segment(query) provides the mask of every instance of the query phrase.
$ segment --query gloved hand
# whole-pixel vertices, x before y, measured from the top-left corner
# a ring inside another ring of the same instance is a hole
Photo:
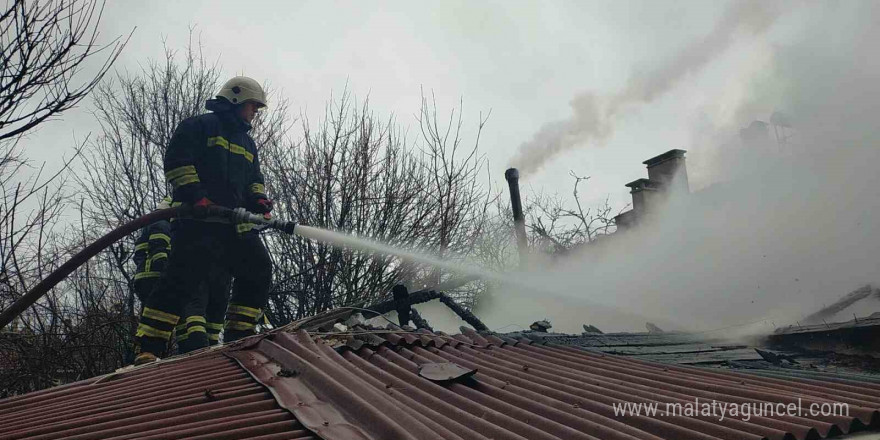
[[[206,197],[203,197],[193,205],[193,218],[206,218],[208,211],[208,207],[215,204],[211,200]]]
[[[274,205],[274,201],[267,199],[258,199],[255,203],[255,212],[258,213],[266,214],[270,213],[273,209]]]

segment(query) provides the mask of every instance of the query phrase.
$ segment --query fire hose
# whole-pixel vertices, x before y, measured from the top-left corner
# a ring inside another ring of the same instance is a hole
[[[282,221],[275,219],[267,219],[261,215],[251,213],[242,208],[232,209],[215,205],[209,206],[203,209],[196,208],[189,205],[183,205],[175,207],[154,211],[129,222],[115,229],[101,237],[80,251],[47,276],[0,314],[0,329],[4,328],[17,316],[28,308],[85,262],[115,242],[144,227],[158,221],[179,218],[209,219],[237,224],[244,223],[251,223],[278,230],[288,234],[293,233],[296,226],[295,222]]]

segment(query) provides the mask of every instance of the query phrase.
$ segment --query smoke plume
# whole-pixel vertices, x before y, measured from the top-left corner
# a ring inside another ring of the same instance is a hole
[[[735,40],[737,33],[744,32],[754,35],[763,34],[778,17],[778,10],[772,2],[755,1],[734,1],[716,24],[713,30],[703,38],[689,45],[655,69],[632,76],[623,90],[614,95],[602,96],[591,93],[584,93],[573,98],[570,103],[573,113],[571,119],[545,124],[531,139],[521,145],[511,162],[511,166],[517,167],[525,175],[539,170],[548,160],[565,151],[582,146],[601,144],[612,136],[616,118],[640,105],[650,103],[670,90],[690,74],[696,73],[727,50]]]
[[[617,235],[582,250],[582,255],[530,273],[531,282],[544,284],[556,294],[499,291],[493,306],[477,310],[483,321],[493,328],[515,323],[523,327],[538,319],[549,318],[557,331],[580,332],[582,324],[593,324],[606,331],[644,331],[644,322],[577,303],[589,302],[647,317],[664,327],[667,322],[682,330],[713,331],[711,335],[723,336],[742,330],[757,334],[792,324],[864,284],[880,285],[880,176],[875,169],[880,160],[880,58],[876,57],[876,41],[880,41],[880,5],[870,2],[806,3],[787,24],[784,40],[767,42],[772,60],[766,71],[747,79],[752,91],[724,105],[736,107],[743,119],[706,124],[700,115],[692,115],[695,145],[688,147],[688,173],[719,177],[687,196],[672,202],[651,221],[629,233]],[[772,126],[764,141],[742,142],[738,130],[757,118],[766,121],[779,109],[790,117],[792,128],[788,136],[777,140]],[[682,67],[661,69],[668,74],[633,90],[639,101],[662,92],[686,71],[706,63],[707,58],[678,56],[674,59],[699,59]],[[730,30],[743,19],[727,18],[719,28]],[[704,92],[718,100],[728,99],[722,90]],[[725,47],[724,37],[706,47]],[[859,318],[879,311],[859,309]]]

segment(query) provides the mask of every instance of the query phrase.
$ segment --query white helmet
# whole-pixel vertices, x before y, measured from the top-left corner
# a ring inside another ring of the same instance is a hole
[[[267,106],[267,101],[265,93],[260,84],[252,78],[241,76],[236,76],[226,82],[216,96],[224,98],[235,105],[250,101],[255,102],[263,106]]]

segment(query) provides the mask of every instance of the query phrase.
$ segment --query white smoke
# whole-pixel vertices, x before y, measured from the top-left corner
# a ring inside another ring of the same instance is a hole
[[[876,169],[880,159],[880,58],[876,57],[876,41],[880,41],[880,4],[868,2],[816,3],[800,15],[800,31],[768,46],[773,51],[767,74],[749,79],[754,91],[735,103],[740,119],[696,123],[694,139],[701,143],[688,148],[689,174],[720,177],[704,183],[702,190],[671,204],[658,218],[633,232],[609,239],[603,246],[586,248],[580,257],[567,260],[564,267],[546,268],[531,274],[532,281],[550,286],[557,296],[523,300],[534,293],[520,292],[481,310],[481,317],[492,327],[510,324],[515,315],[520,326],[548,317],[559,331],[579,332],[582,323],[595,324],[604,330],[644,331],[644,323],[584,306],[575,313],[572,309],[578,300],[596,302],[690,330],[708,330],[731,327],[768,332],[777,327],[795,323],[803,316],[865,284],[880,282],[880,178]],[[768,140],[750,146],[741,144],[737,131],[753,119],[767,120],[775,110],[786,110],[796,131],[787,144],[778,144],[772,128]],[[641,99],[661,92],[688,68],[669,68],[666,78],[636,94]],[[725,100],[724,90],[705,91]],[[612,126],[599,124],[604,131]]]
[[[689,75],[697,73],[712,61],[725,53],[735,41],[738,34],[742,32],[757,36],[767,31],[782,10],[777,3],[754,0],[732,2],[709,35],[687,46],[656,69],[645,71],[630,78],[624,89],[616,94],[606,96],[584,93],[573,98],[570,103],[573,113],[570,119],[546,124],[528,141],[521,144],[510,165],[518,168],[523,175],[538,171],[548,160],[568,150],[589,145],[600,145],[613,134],[616,119],[626,112],[634,110],[637,106],[647,104],[668,92]]]

